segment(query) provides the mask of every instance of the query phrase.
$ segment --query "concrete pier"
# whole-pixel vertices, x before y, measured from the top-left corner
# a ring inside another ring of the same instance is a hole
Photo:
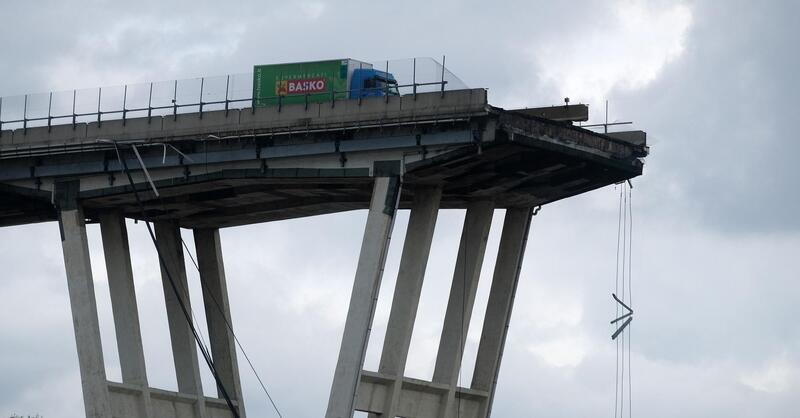
[[[163,286],[177,383],[179,392],[198,396],[198,401],[196,406],[197,416],[201,418],[205,417],[205,409],[203,405],[203,391],[199,368],[197,349],[196,343],[189,324],[192,318],[187,319],[177,295],[183,301],[186,311],[191,313],[191,306],[186,275],[185,264],[179,226],[176,222],[165,221],[155,223],[155,233],[158,246],[164,261],[161,266]]]
[[[401,396],[402,383],[424,278],[438,214],[441,195],[441,186],[423,186],[417,188],[411,209],[390,314],[379,367],[380,373],[394,377],[394,381],[388,393],[386,416],[396,416],[397,406]]]
[[[194,236],[198,264],[200,271],[200,278],[202,282],[204,302],[212,356],[215,366],[221,381],[229,397],[238,401],[238,411],[241,418],[245,417],[236,351],[236,345],[234,339],[223,259],[221,243],[218,229],[195,229]],[[218,397],[222,399],[222,394],[218,387]]]
[[[467,209],[451,288],[432,381],[449,387],[447,400],[443,406],[442,416],[448,417],[456,412],[453,406],[463,353],[470,322],[493,214],[493,201],[479,201],[470,204]]]
[[[107,418],[111,416],[111,410],[107,385],[102,345],[100,337],[99,326],[86,230],[83,211],[74,201],[63,204],[60,213],[60,226],[62,234],[62,245],[78,356],[85,409],[87,418]]]
[[[481,342],[472,384],[469,388],[459,387],[461,363],[494,209],[492,201],[476,201],[468,204],[433,377],[431,382],[404,377],[406,356],[426,260],[433,228],[432,197],[425,193],[415,193],[415,203],[412,212],[390,316],[381,364],[378,372],[363,371],[357,397],[356,410],[369,411],[371,417],[393,417],[397,416],[423,418],[457,417],[484,418],[489,416],[504,343],[506,336],[532,212],[530,208],[511,208],[507,210],[499,247]],[[412,275],[403,267],[403,263],[413,261]],[[416,209],[419,217],[413,218]]]
[[[353,416],[355,399],[370,333],[376,304],[393,225],[400,185],[397,177],[377,177],[374,182],[374,187],[366,224],[347,317],[345,325],[326,415],[327,418],[349,418]]]
[[[524,254],[532,219],[532,208],[510,208],[506,213],[491,287],[482,330],[481,338],[470,388],[490,392],[490,398],[482,405],[481,416],[489,416],[492,404],[504,346],[508,332],[512,310]]]
[[[152,408],[149,391],[136,297],[127,230],[125,219],[119,211],[101,213],[100,220],[101,232],[109,286],[112,306],[122,379],[123,383],[137,386],[142,388],[142,407],[145,412],[145,417],[152,417]]]

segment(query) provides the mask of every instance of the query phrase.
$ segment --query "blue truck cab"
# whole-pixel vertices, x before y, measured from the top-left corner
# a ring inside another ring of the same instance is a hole
[[[370,68],[358,68],[353,71],[350,85],[349,98],[385,96],[395,96],[399,95],[398,84],[394,76],[390,73]]]

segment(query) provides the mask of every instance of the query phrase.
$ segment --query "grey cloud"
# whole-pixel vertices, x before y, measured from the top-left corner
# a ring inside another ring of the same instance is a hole
[[[653,82],[639,90],[616,89],[609,93],[614,117],[633,120],[649,133],[652,149],[644,176],[635,180],[634,287],[633,366],[634,414],[653,417],[790,416],[799,393],[796,385],[766,393],[743,384],[742,376],[761,375],[778,359],[788,364],[786,382],[798,382],[800,342],[796,321],[798,223],[797,168],[792,159],[800,150],[791,126],[798,113],[798,57],[795,50],[797,3],[760,4],[696,2],[684,53],[665,67]],[[93,85],[96,76],[111,84],[249,71],[252,64],[345,56],[370,59],[447,54],[449,67],[469,85],[489,88],[492,104],[555,105],[560,87],[539,78],[535,71],[545,65],[521,51],[542,41],[557,46],[584,39],[596,30],[613,30],[613,11],[605,1],[564,4],[449,2],[429,4],[328,3],[314,21],[297,6],[276,3],[144,2],[93,2],[78,6],[61,2],[4,4],[4,15],[13,16],[0,30],[3,39],[15,39],[0,46],[0,95]],[[616,239],[616,191],[608,188],[545,207],[534,222],[495,404],[495,416],[522,417],[537,413],[557,417],[597,416],[613,412],[614,345],[608,337]],[[222,234],[235,328],[286,416],[319,416],[326,403],[363,226],[364,212],[344,214],[224,230]],[[0,413],[41,413],[47,416],[81,417],[82,406],[69,307],[56,224],[0,229],[0,293],[4,301],[0,313]],[[441,212],[409,363],[409,372],[420,378],[430,377],[453,266],[462,213]],[[149,375],[154,387],[175,388],[158,266],[142,225],[129,224]],[[96,226],[90,228],[106,363],[111,376],[117,374],[113,329]],[[399,215],[367,362],[375,368],[407,216]],[[584,350],[576,366],[555,366],[540,352],[530,349],[562,340],[575,342],[567,348]],[[259,388],[240,357],[248,413],[252,416],[273,416]],[[52,71],[74,59],[88,73],[55,83]],[[492,263],[488,255],[477,304],[484,307]],[[468,382],[477,342],[469,339],[463,382]],[[193,301],[200,307],[196,276],[189,267]],[[120,34],[104,49],[101,42],[116,31]],[[34,314],[19,315],[37,304],[46,305]],[[489,252],[498,241],[495,226]],[[214,389],[206,373],[205,389]]]
[[[800,103],[795,99],[800,93],[800,85],[794,79],[800,68],[800,57],[794,44],[797,34],[790,19],[800,11],[796,2],[773,2],[754,9],[743,3],[729,3],[724,8],[713,2],[700,2],[696,5],[695,21],[689,35],[685,56],[665,69],[663,76],[642,92],[614,93],[617,111],[650,131],[653,155],[648,162],[647,175],[641,180],[648,205],[659,211],[671,211],[689,221],[714,227],[726,232],[777,233],[800,229],[796,214],[800,208],[800,199],[796,193],[800,172],[793,159],[800,149],[792,124],[800,112]],[[679,189],[677,195],[670,187]]]

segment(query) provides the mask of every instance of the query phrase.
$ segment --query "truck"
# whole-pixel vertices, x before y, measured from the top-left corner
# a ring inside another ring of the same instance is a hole
[[[399,95],[397,81],[391,73],[373,68],[372,64],[352,59],[341,59],[293,63],[258,65],[254,66],[253,77],[253,107],[263,107],[284,104],[320,102],[328,102],[332,100],[353,99],[364,97]]]

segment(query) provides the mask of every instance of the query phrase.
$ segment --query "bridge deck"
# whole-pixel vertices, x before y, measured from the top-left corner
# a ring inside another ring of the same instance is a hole
[[[466,90],[383,98],[267,108],[206,112],[200,118],[195,114],[82,124],[3,131],[0,137],[0,225],[11,225],[55,219],[55,183],[80,178],[79,198],[88,217],[94,218],[103,210],[120,209],[130,218],[178,219],[183,227],[221,227],[368,208],[373,176],[402,173],[404,185],[399,207],[409,208],[416,184],[443,184],[442,208],[462,208],[475,199],[492,199],[499,208],[541,205],[640,175],[647,149],[645,144],[604,135],[570,125],[488,106],[485,89]],[[131,169],[145,209],[141,212],[118,160],[123,157]],[[155,197],[129,144],[135,143],[160,195]],[[111,141],[120,141],[119,156]]]

